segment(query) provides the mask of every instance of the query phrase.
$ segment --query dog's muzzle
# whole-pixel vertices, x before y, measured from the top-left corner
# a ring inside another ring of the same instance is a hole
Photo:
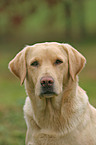
[[[55,94],[54,89],[54,79],[50,76],[44,76],[46,77],[42,77],[40,81],[41,87],[41,96],[43,95],[47,95],[45,96],[49,95],[47,96]]]

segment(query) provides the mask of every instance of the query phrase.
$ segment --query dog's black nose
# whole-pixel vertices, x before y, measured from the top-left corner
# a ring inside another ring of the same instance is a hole
[[[49,87],[53,86],[54,81],[52,77],[48,76],[46,77],[42,77],[40,82],[43,88],[44,87]]]

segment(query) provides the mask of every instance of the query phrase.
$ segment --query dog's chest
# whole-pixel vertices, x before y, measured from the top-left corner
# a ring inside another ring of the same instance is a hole
[[[79,136],[78,136],[75,134],[74,133],[72,134],[69,133],[69,134],[63,136],[62,134],[62,136],[56,135],[50,135],[42,133],[38,133],[34,135],[33,136],[32,141],[31,141],[32,145],[83,145],[83,144],[85,145],[89,145],[93,144],[91,145],[96,145],[96,142],[93,141],[92,137],[87,138],[81,135],[81,138],[79,133]],[[29,144],[27,145],[31,145],[31,144]]]
[[[64,145],[63,142],[61,144],[61,139],[60,138],[56,136],[48,135],[42,133],[42,134],[35,135],[33,138],[34,145]],[[63,140],[62,139],[62,141],[63,141]]]
[[[75,141],[76,144],[73,143],[75,142],[71,141],[74,140],[69,137],[69,140],[67,135],[67,137],[56,135],[50,135],[42,133],[39,134],[35,134],[32,139],[32,143],[35,145],[70,145],[68,144],[72,145],[74,144],[74,145],[80,145],[82,144],[77,144]]]

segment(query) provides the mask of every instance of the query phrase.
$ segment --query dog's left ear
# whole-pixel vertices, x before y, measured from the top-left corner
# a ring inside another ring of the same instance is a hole
[[[26,47],[16,55],[15,58],[10,61],[8,66],[10,70],[14,75],[15,73],[15,77],[16,76],[20,79],[21,83],[21,85],[22,85],[26,76],[26,52],[28,48],[29,47]]]
[[[85,65],[86,61],[85,57],[70,45],[68,44],[63,44],[63,48],[67,51],[68,55],[69,63],[69,72],[71,76],[73,81],[74,81],[76,77],[81,71]]]

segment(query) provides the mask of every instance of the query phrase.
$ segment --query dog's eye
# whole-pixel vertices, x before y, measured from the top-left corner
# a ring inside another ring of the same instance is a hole
[[[59,64],[63,63],[63,61],[58,59],[55,61],[55,65],[59,65]]]
[[[39,64],[39,62],[37,61],[33,61],[35,62],[31,63],[31,66],[37,67]]]

